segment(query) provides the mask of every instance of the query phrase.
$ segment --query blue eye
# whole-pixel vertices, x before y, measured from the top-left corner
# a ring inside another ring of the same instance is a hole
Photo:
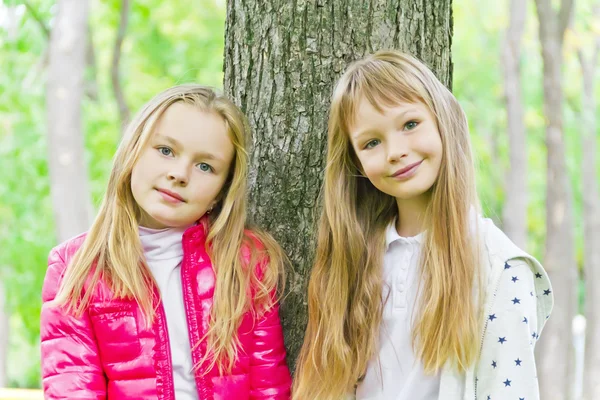
[[[419,122],[412,120],[408,122],[404,125],[405,130],[411,130],[417,127]]]
[[[162,146],[157,148],[160,153],[165,156],[171,156],[173,152],[172,151],[171,149],[167,147]]]
[[[200,163],[197,165],[200,170],[204,172],[212,172],[213,170],[213,169],[209,164],[205,163]]]
[[[376,147],[379,143],[380,145],[380,140],[378,139],[374,139],[370,141],[366,143],[367,144],[363,147],[366,149],[370,149]]]

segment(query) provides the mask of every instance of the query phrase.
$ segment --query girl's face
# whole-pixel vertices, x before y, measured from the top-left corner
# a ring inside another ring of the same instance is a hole
[[[362,172],[376,188],[400,201],[410,200],[427,199],[426,194],[436,181],[438,176],[443,153],[442,144],[436,121],[426,105],[419,103],[402,103],[392,107],[383,107],[381,114],[364,97],[359,104],[354,124],[350,130],[350,140],[359,162]]]
[[[131,188],[134,198],[142,212],[140,225],[150,228],[183,227],[191,225],[199,219],[218,201],[218,197],[228,176],[235,150],[226,128],[225,121],[216,113],[199,111],[196,107],[183,103],[174,103],[163,113],[132,171]]]

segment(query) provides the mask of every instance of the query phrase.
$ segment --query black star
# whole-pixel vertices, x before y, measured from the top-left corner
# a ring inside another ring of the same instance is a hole
[[[498,342],[502,344],[507,341],[506,338],[507,337],[499,337],[499,338]]]
[[[516,361],[515,359],[516,366],[521,366],[522,360],[518,359]]]
[[[520,396],[519,400],[525,400],[525,398],[521,398]]]
[[[545,295],[549,295],[551,292],[551,290],[549,289],[546,290],[545,289],[543,294]]]
[[[505,263],[504,269],[508,269],[512,267],[507,263]]]
[[[515,297],[512,301],[514,305],[515,304],[520,304],[520,299],[519,299]]]
[[[538,272],[535,274],[536,279],[537,278],[540,279],[542,278],[542,274]]]
[[[532,337],[533,338],[535,339],[536,338],[536,334],[537,333],[533,332]]]
[[[490,315],[489,316],[489,320],[492,321],[497,318],[495,315],[496,314],[492,314]]]
[[[511,282],[515,282],[519,280],[517,276],[513,276],[511,280],[513,281]]]
[[[528,321],[526,317],[525,316],[523,322],[526,323],[528,323]]]
[[[507,379],[507,380],[503,382],[505,385],[505,387],[511,386],[511,381]]]
[[[487,397],[487,400],[491,400],[491,398],[489,394]]]
[[[497,365],[496,361],[493,360],[491,366],[492,364],[492,366],[494,369],[498,366]]]

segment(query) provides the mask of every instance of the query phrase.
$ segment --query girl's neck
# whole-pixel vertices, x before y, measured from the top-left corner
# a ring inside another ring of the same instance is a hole
[[[424,222],[426,210],[430,200],[430,194],[428,193],[409,199],[396,199],[398,210],[398,217],[396,221],[396,229],[399,235],[403,237],[411,237],[416,236],[425,230]]]

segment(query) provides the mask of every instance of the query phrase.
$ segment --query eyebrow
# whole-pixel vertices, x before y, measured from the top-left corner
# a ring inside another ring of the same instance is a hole
[[[352,138],[357,141],[363,136],[372,134],[378,132],[378,129],[373,129],[369,128],[361,131],[360,131],[354,135],[352,135]],[[407,114],[409,114],[414,112],[418,112],[420,111],[416,108],[412,107],[408,109],[405,109],[407,110],[401,112],[396,116],[394,118],[395,121],[397,121],[405,118]]]
[[[158,133],[156,135],[156,140],[161,141],[167,142],[174,147],[180,149],[184,147],[180,142],[173,138],[169,136]],[[194,159],[202,158],[205,159],[219,161],[223,162],[224,160],[222,158],[215,155],[211,153],[205,152],[199,152],[194,154]]]

